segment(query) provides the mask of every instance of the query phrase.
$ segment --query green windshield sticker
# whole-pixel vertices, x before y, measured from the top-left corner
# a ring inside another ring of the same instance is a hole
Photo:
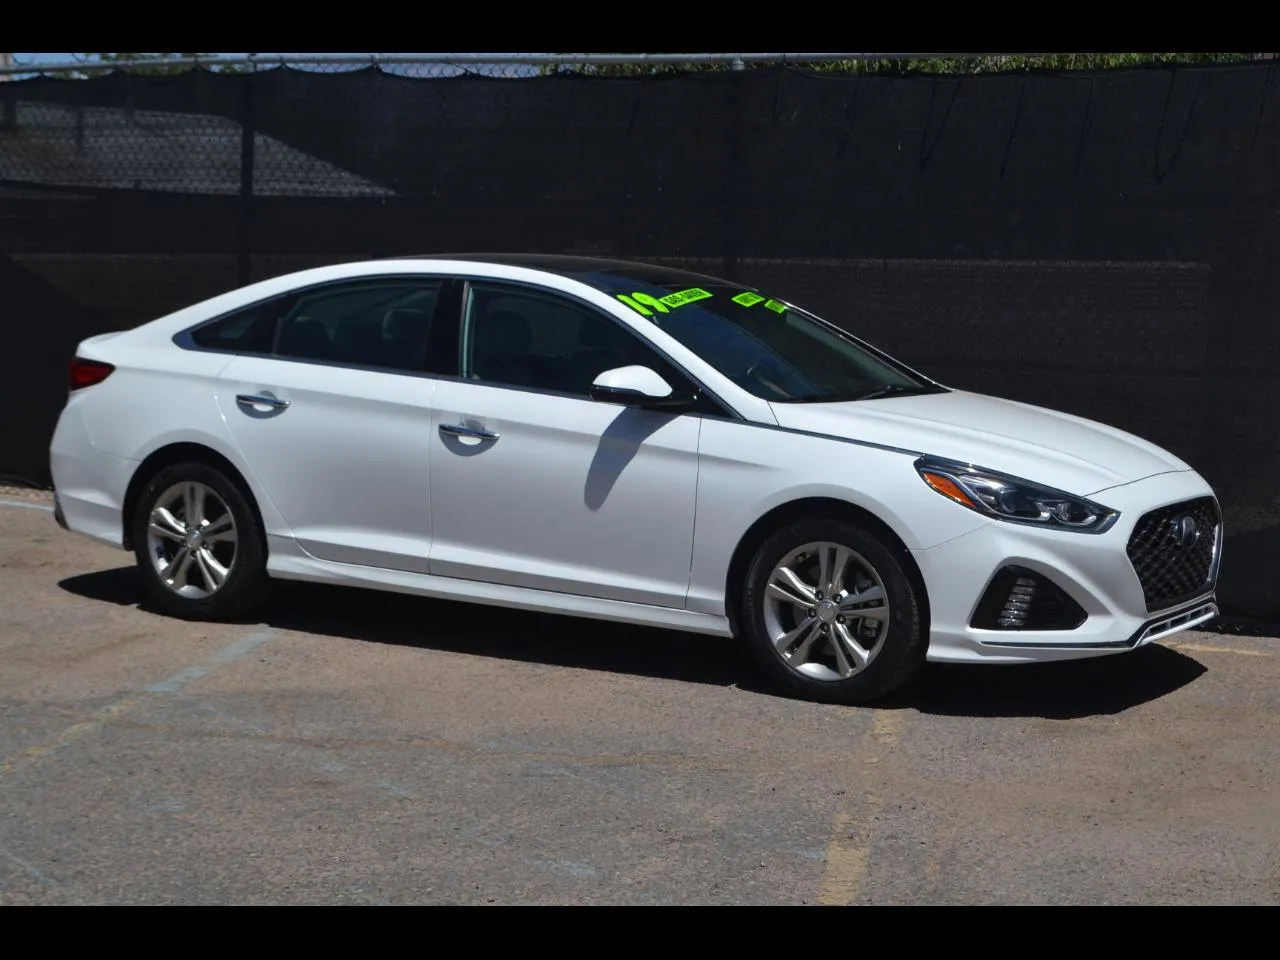
[[[688,303],[712,297],[712,293],[700,288],[692,288],[676,292],[660,298],[662,303],[672,307],[681,306]]]
[[[784,304],[774,299],[770,299],[765,304],[766,308],[780,314],[785,313],[787,309]]]
[[[635,292],[631,294],[617,294],[615,297],[645,317],[652,316],[655,309],[658,313],[669,313],[669,308],[663,301],[648,294],[640,292]]]
[[[639,303],[658,311],[660,313],[668,313],[670,308],[664,303],[665,298],[661,300],[645,293],[639,292],[635,292],[631,294],[631,299]]]
[[[751,307],[765,300],[766,298],[758,294],[751,292],[744,292],[737,295],[732,298],[733,302],[745,307]]]
[[[652,316],[652,311],[638,302],[630,296],[623,294],[617,294],[616,298],[644,316]]]
[[[616,298],[644,316],[652,316],[655,311],[659,313],[669,313],[671,308],[677,307],[703,299],[711,298],[713,294],[701,288],[693,288],[676,292],[660,298],[641,292],[634,292],[630,294],[615,294]]]

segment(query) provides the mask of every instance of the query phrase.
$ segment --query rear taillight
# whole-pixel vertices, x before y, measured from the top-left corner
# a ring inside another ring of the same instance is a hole
[[[115,369],[113,365],[103,362],[76,357],[71,359],[68,373],[69,389],[73,391],[100,383],[108,377]]]

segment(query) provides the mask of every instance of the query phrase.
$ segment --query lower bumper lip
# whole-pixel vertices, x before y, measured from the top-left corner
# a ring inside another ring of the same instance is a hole
[[[67,530],[69,529],[62,507],[60,499],[55,491],[54,498],[54,519],[62,529]]]
[[[1128,638],[1123,640],[1091,643],[1073,643],[1066,641],[1059,643],[1019,643],[1015,641],[979,641],[983,646],[1011,648],[1070,649],[1133,649],[1216,618],[1220,613],[1214,597],[1210,596],[1173,612],[1163,614],[1146,622]]]

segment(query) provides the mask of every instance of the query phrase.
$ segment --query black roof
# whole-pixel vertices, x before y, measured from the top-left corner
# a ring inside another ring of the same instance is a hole
[[[590,275],[607,275],[621,280],[636,281],[656,286],[689,286],[710,282],[721,284],[728,282],[722,278],[655,264],[600,257],[528,253],[494,253],[460,254],[434,254],[400,257],[395,259],[436,260],[458,260],[528,268],[556,274],[596,285]]]

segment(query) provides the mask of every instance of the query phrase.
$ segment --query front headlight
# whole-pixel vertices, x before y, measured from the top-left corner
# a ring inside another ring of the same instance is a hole
[[[1089,500],[1018,478],[977,467],[923,456],[915,462],[915,467],[926,484],[940,494],[975,511],[1001,520],[1086,533],[1100,533],[1111,527],[1119,517],[1118,512]]]

